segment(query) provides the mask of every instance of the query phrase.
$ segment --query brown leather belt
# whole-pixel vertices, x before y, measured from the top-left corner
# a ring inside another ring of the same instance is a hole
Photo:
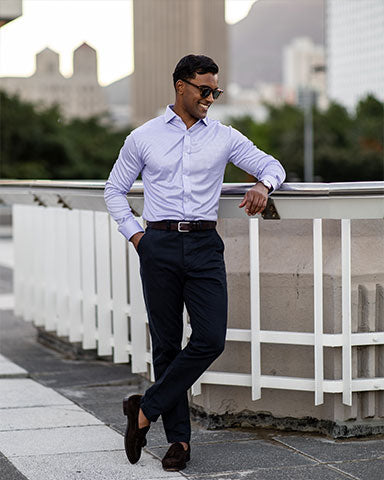
[[[147,222],[147,227],[149,228],[163,230],[173,231],[186,232],[215,229],[217,222],[213,221],[205,221],[201,220],[195,221],[188,221],[166,220],[155,222]]]

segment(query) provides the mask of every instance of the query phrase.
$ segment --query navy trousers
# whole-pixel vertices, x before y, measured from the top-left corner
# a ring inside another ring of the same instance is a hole
[[[216,230],[188,232],[166,231],[147,228],[138,245],[138,252],[140,259],[140,271],[151,336],[155,382],[142,396],[141,407],[145,415],[152,423],[161,415],[168,442],[190,442],[191,431],[187,391],[224,349],[227,323],[227,289],[225,265],[223,257],[224,245]],[[185,348],[181,349],[184,303],[189,314],[192,333],[189,341]]]

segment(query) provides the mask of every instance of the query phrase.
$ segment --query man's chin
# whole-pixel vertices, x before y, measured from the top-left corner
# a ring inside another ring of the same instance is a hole
[[[202,112],[198,111],[200,112],[196,112],[193,116],[196,120],[204,119],[207,115],[207,112]]]
[[[197,112],[197,116],[196,118],[202,119],[206,117],[208,112],[209,111],[204,111],[200,110]]]

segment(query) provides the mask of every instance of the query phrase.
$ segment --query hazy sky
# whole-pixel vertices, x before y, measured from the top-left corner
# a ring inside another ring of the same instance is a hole
[[[0,76],[28,76],[33,73],[35,66],[35,54],[48,46],[60,54],[60,68],[63,75],[70,76],[72,72],[72,51],[85,41],[98,51],[98,60],[99,80],[102,85],[106,85],[133,72],[133,53],[132,0],[23,0],[23,15],[0,29]],[[235,23],[245,17],[255,0],[225,0],[227,23]]]

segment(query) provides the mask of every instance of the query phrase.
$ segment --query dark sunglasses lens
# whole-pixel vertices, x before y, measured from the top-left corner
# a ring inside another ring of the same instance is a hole
[[[201,89],[201,97],[203,98],[207,98],[212,92],[213,98],[213,99],[217,99],[220,96],[221,92],[219,89],[212,90],[212,89],[208,87],[204,87],[202,88]]]
[[[212,90],[208,87],[205,87],[201,88],[201,97],[203,98],[207,98],[210,94]]]

